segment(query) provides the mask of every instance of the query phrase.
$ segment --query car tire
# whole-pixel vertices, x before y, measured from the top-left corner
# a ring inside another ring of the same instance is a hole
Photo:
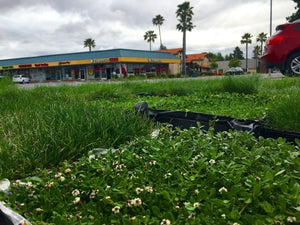
[[[300,52],[298,52],[290,56],[287,64],[287,70],[289,75],[300,76]]]

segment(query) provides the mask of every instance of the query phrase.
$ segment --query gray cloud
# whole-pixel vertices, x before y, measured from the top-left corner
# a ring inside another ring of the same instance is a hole
[[[161,29],[163,43],[170,48],[182,47],[182,34],[176,30],[177,21],[176,16],[177,5],[182,3],[182,0],[111,0],[107,1],[101,0],[38,0],[0,0],[0,49],[1,53],[0,58],[20,57],[70,52],[87,51],[83,46],[83,40],[90,37],[96,40],[96,49],[120,48],[149,49],[149,44],[143,40],[144,33],[148,30],[154,30],[158,35],[158,28],[152,25],[152,19],[159,13],[166,19]],[[240,44],[241,36],[246,32],[251,32],[255,37],[259,32],[269,32],[269,0],[190,0],[194,13],[193,22],[196,26],[193,31],[187,33],[187,51],[191,53],[209,51],[216,52],[221,51],[225,53],[236,46],[244,47]],[[285,21],[285,17],[293,14],[295,5],[292,0],[277,0],[273,5],[273,20],[274,26]],[[159,39],[153,45],[154,50],[159,48]],[[256,44],[253,38],[253,45]]]

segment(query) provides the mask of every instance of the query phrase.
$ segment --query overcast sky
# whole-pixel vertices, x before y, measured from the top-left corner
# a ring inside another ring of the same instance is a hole
[[[143,38],[146,31],[153,30],[158,34],[158,27],[152,26],[152,19],[159,14],[163,16],[165,20],[161,28],[163,44],[168,48],[182,48],[182,33],[176,30],[177,19],[176,15],[177,5],[183,3],[183,0],[0,0],[0,59],[16,58],[34,56],[89,51],[83,47],[83,43],[86,38],[93,38],[97,44],[95,50],[101,50],[119,48],[149,50],[149,44]],[[224,55],[231,52],[237,45],[245,53],[245,46],[240,44],[241,36],[248,31],[254,36],[252,47],[256,44],[256,36],[262,32],[269,33],[270,25],[270,0],[191,0],[190,3],[194,8],[193,24],[197,26],[192,31],[187,33],[187,53],[220,52]],[[286,23],[286,17],[294,13],[296,4],[291,0],[273,0],[273,33],[277,24]],[[159,47],[159,37],[151,47],[156,51]]]

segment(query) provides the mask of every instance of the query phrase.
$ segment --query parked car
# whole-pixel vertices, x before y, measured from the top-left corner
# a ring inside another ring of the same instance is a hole
[[[30,79],[29,78],[24,76],[25,75],[14,75],[13,78],[13,82],[22,83],[29,83],[30,81]]]
[[[270,37],[267,42],[264,53],[261,58],[262,62],[264,63],[267,68],[272,68],[276,67],[280,69],[281,73],[285,75],[288,74],[293,75],[300,76],[300,20],[296,20],[295,22],[283,24],[276,27],[276,31],[273,36]]]
[[[224,73],[226,74],[224,75],[239,75],[243,74],[243,69],[240,67],[232,67]]]

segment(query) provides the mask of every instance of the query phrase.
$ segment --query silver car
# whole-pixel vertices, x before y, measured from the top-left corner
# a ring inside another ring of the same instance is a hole
[[[13,82],[20,83],[29,83],[30,82],[30,78],[26,77],[23,75],[14,75],[13,78]]]

